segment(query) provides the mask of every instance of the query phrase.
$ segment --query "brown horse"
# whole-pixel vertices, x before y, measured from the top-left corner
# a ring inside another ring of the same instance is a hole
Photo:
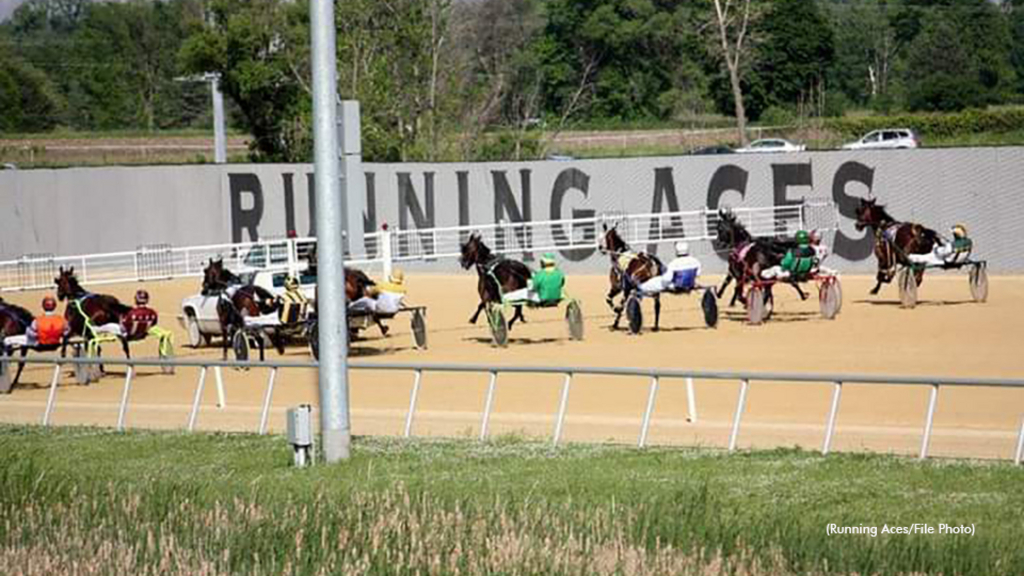
[[[729,305],[733,306],[737,301],[746,304],[744,290],[746,284],[760,277],[760,273],[768,268],[779,264],[787,252],[796,246],[793,241],[771,238],[754,238],[735,214],[727,210],[719,210],[717,218],[715,248],[721,250],[728,250],[728,274],[716,293],[720,299],[730,282],[736,282],[733,296]],[[807,294],[803,292],[797,282],[793,281],[787,283],[794,287],[802,300],[807,299]],[[771,285],[765,289],[765,299],[771,298]]]
[[[610,289],[606,297],[606,302],[616,314],[612,329],[617,329],[627,300],[634,291],[645,281],[664,273],[665,266],[656,256],[643,252],[632,252],[627,244],[617,232],[617,225],[610,228],[602,223],[604,234],[600,247],[601,252],[610,255],[611,267],[609,274]],[[653,294],[655,318],[653,330],[659,330],[660,311],[661,307],[659,294]],[[615,306],[614,297],[620,293],[623,295],[619,304]]]
[[[227,351],[236,332],[245,328],[245,317],[253,317],[274,312],[278,308],[278,303],[273,295],[264,288],[253,285],[244,285],[239,277],[223,266],[223,259],[215,260],[211,259],[205,269],[201,293],[208,296],[219,296],[216,307],[222,338],[222,358],[227,360]],[[273,343],[279,352],[283,354],[283,343],[274,338]]]
[[[5,348],[4,339],[11,336],[23,335],[34,320],[33,314],[25,308],[6,302],[0,297],[0,348]],[[19,363],[17,372],[11,383],[12,387],[17,384],[24,367],[24,363]],[[28,347],[21,347],[21,355],[22,359],[27,355]],[[6,355],[10,355],[10,351],[3,349],[2,352]]]
[[[65,356],[68,342],[71,337],[81,336],[88,341],[94,338],[92,331],[86,329],[86,325],[97,326],[114,323],[120,323],[121,317],[129,312],[131,308],[123,304],[115,297],[110,295],[89,293],[79,283],[72,267],[65,269],[61,266],[58,277],[54,280],[57,287],[57,296],[60,301],[68,300],[64,315],[70,329],[62,342],[61,355]],[[121,342],[126,358],[131,358],[127,340],[122,337]]]
[[[369,276],[362,271],[354,268],[344,267],[345,295],[345,302],[350,304],[368,295],[368,289],[376,284]],[[317,277],[318,271],[317,246],[314,244],[307,253],[308,266],[306,273]],[[374,316],[374,321],[384,336],[388,333],[388,328],[379,317]],[[317,286],[314,300],[319,300],[319,284]]]
[[[883,205],[878,205],[876,199],[862,199],[856,211],[856,219],[855,228],[859,231],[870,227],[875,236],[874,251],[877,260],[878,268],[876,278],[878,283],[869,293],[876,296],[883,283],[889,283],[895,275],[898,266],[912,267],[917,285],[923,282],[924,267],[914,266],[907,257],[912,254],[929,254],[940,240],[936,232],[920,224],[907,222],[898,222],[887,213]]]
[[[460,263],[464,270],[475,266],[478,276],[478,293],[480,300],[478,307],[468,322],[474,325],[488,302],[501,303],[503,294],[527,287],[527,283],[532,275],[531,269],[523,263],[493,255],[480,236],[474,233],[461,247]],[[516,305],[514,313],[507,326],[510,330],[517,318],[526,322],[521,305]]]

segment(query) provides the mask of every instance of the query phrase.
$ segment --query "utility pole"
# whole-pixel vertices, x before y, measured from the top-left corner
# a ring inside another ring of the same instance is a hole
[[[315,183],[318,272],[319,397],[322,443],[325,460],[330,463],[350,458],[351,445],[347,354],[348,350],[344,283],[342,230],[345,224],[342,208],[342,183],[340,179],[337,114],[336,38],[333,0],[310,0],[313,91]]]
[[[214,149],[215,163],[220,164],[226,163],[227,159],[226,146],[226,133],[223,96],[219,86],[219,82],[220,78],[219,74],[208,74],[204,76],[209,79],[212,93],[214,130]]]

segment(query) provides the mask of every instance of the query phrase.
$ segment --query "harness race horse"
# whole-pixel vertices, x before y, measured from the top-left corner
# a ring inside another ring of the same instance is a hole
[[[716,248],[728,250],[728,274],[716,293],[720,299],[731,281],[735,281],[736,285],[729,306],[733,306],[738,301],[746,305],[744,288],[747,284],[758,280],[762,271],[779,264],[787,252],[796,245],[790,241],[767,238],[754,238],[735,214],[727,210],[719,210],[716,226]],[[796,282],[787,282],[796,290],[802,301],[808,297]],[[766,290],[765,297],[770,299],[770,292]]]
[[[70,339],[75,336],[81,336],[88,343],[97,337],[92,328],[113,323],[119,324],[123,316],[131,311],[130,307],[122,303],[112,295],[90,293],[80,285],[74,273],[74,266],[67,269],[61,267],[56,281],[58,299],[67,302],[64,315],[70,329],[62,341],[61,352],[62,357],[66,355],[66,349]],[[127,338],[120,338],[126,358],[131,358]]]
[[[0,348],[4,348],[3,344],[6,337],[24,335],[34,320],[34,316],[30,311],[22,307],[6,302],[0,297]],[[9,386],[16,385],[24,367],[24,363],[19,363],[17,372]],[[28,347],[22,347],[20,355],[23,359],[28,353]],[[7,355],[7,350],[0,350],[3,354]]]
[[[235,333],[245,327],[245,317],[253,317],[274,312],[277,308],[277,303],[273,295],[265,289],[254,285],[243,285],[239,277],[224,267],[222,259],[215,260],[211,259],[205,269],[201,293],[208,296],[219,296],[216,309],[222,336],[222,356],[226,361],[228,348]],[[283,344],[273,341],[279,352],[283,354]]]
[[[874,250],[878,266],[876,278],[878,282],[869,294],[877,295],[883,283],[890,283],[896,274],[898,264],[913,269],[916,285],[923,282],[924,267],[916,266],[909,260],[908,255],[930,253],[940,240],[936,232],[920,224],[908,222],[899,222],[887,213],[883,205],[878,205],[876,199],[861,199],[856,212],[855,228],[860,231],[870,227],[875,237]]]
[[[345,296],[346,303],[350,304],[368,295],[368,289],[376,284],[367,274],[360,270],[344,266]],[[308,265],[307,274],[318,276],[318,265],[317,248],[314,244],[309,250],[307,254]],[[384,336],[388,333],[388,328],[379,317],[374,316],[374,321]],[[319,301],[319,284],[317,284],[314,300]]]
[[[460,246],[460,265],[467,270],[474,266],[478,275],[478,293],[480,302],[475,312],[469,320],[470,324],[475,324],[480,314],[489,303],[502,304],[503,294],[527,287],[527,283],[532,275],[531,269],[522,262],[501,257],[493,254],[478,234],[472,233],[466,243]],[[517,318],[525,322],[521,305],[515,305],[513,315],[508,324],[508,329],[512,327]]]
[[[610,228],[605,224],[601,224],[604,232],[602,242],[599,248],[601,252],[609,255],[611,264],[609,275],[610,289],[606,297],[606,302],[616,315],[612,326],[613,330],[618,329],[626,302],[634,291],[645,281],[664,273],[665,266],[656,256],[643,252],[633,252],[617,232],[617,225]],[[654,294],[655,320],[653,330],[659,330],[660,311],[661,307],[660,294]],[[621,293],[622,297],[619,304],[615,306],[614,297]]]

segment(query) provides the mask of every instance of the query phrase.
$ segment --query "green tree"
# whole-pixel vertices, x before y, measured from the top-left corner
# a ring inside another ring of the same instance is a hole
[[[51,129],[55,124],[62,103],[58,94],[43,72],[7,53],[4,49],[0,48],[0,111],[0,132],[37,132]]]

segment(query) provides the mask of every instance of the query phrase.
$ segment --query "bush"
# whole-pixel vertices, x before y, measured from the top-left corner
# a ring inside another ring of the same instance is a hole
[[[1024,107],[993,110],[968,110],[957,113],[928,113],[829,119],[825,121],[825,127],[845,137],[858,137],[870,131],[885,128],[911,128],[921,136],[934,137],[949,137],[986,132],[1001,133],[1024,129]]]

